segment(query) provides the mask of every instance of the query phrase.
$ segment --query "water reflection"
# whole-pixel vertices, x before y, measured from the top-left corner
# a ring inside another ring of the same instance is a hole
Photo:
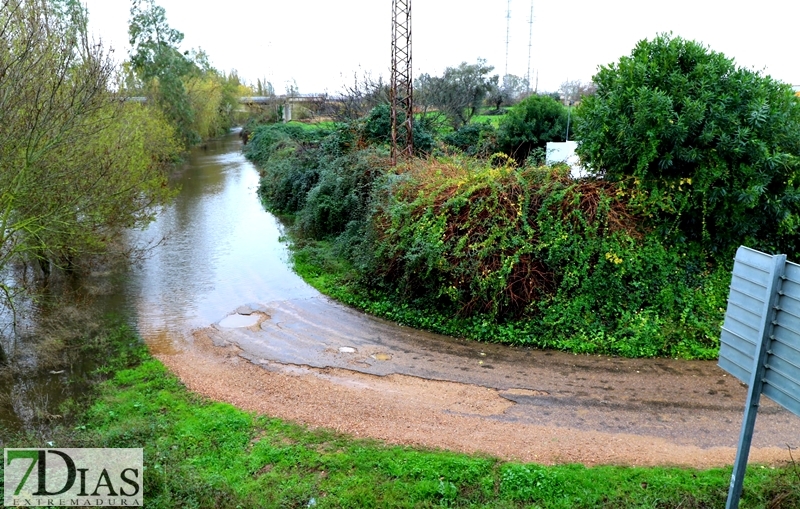
[[[287,265],[287,247],[280,241],[281,229],[279,222],[264,210],[257,196],[258,172],[241,154],[241,144],[237,137],[229,137],[202,149],[194,151],[179,180],[181,192],[173,204],[160,213],[156,221],[145,231],[135,235],[132,241],[141,245],[165,239],[140,266],[134,269],[125,292],[128,302],[134,303],[138,329],[152,349],[171,348],[185,337],[190,330],[217,322],[242,304],[289,298],[303,298],[314,294],[310,289]]]
[[[74,308],[74,323],[111,311],[126,317],[153,350],[166,353],[178,348],[192,330],[217,322],[243,304],[314,296],[314,291],[287,267],[287,246],[280,241],[281,225],[271,214],[265,212],[257,196],[258,172],[242,155],[240,138],[233,134],[221,140],[210,142],[205,149],[195,149],[175,179],[180,191],[174,202],[160,211],[155,221],[143,231],[130,232],[128,240],[131,246],[150,247],[146,256],[132,267],[127,266],[95,273],[80,281],[59,286],[59,290],[36,305],[26,305],[29,319],[19,330],[20,334],[3,334],[2,350],[12,357],[17,369],[0,373],[0,443],[4,429],[11,430],[31,427],[58,414],[57,407],[79,389],[65,384],[70,369],[84,369],[79,363],[62,373],[50,368],[42,353],[41,342],[52,340],[54,324],[80,334],[81,327],[64,318],[64,312]]]

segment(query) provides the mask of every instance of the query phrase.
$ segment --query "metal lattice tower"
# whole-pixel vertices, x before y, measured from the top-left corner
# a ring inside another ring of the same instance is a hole
[[[530,94],[531,90],[531,49],[533,46],[533,0],[531,0],[531,16],[528,22],[528,72],[525,76],[528,81],[528,85],[525,91],[526,93]]]
[[[531,6],[529,22],[529,40],[528,63],[527,72],[526,76],[527,82],[527,86],[526,93],[530,93],[531,73],[531,63],[532,41],[533,30],[534,14],[534,4],[533,0],[531,0]]]
[[[390,97],[391,105],[391,126],[392,144],[391,159],[392,165],[396,164],[398,158],[409,158],[413,153],[413,97],[412,74],[411,35],[411,0],[392,0],[392,60]],[[405,141],[397,139],[402,136],[399,128],[405,126]],[[402,120],[398,126],[398,119]]]

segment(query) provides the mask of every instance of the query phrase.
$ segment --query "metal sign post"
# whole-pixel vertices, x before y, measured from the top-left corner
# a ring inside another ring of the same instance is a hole
[[[738,509],[760,397],[762,393],[800,417],[800,265],[786,261],[786,255],[769,255],[741,246],[737,251],[721,338],[719,366],[749,386],[742,427],[732,475],[726,509]]]

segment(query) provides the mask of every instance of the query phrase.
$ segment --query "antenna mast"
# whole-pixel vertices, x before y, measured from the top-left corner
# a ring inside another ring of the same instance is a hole
[[[411,43],[411,0],[392,0],[392,61],[390,91],[391,113],[391,133],[392,137],[391,164],[395,166],[398,158],[410,158],[413,153],[413,101]],[[400,128],[397,123],[400,118],[400,126],[405,126],[405,142],[398,140]]]
[[[531,59],[532,39],[533,27],[534,7],[533,0],[531,0],[531,8],[529,22],[529,42],[528,61],[528,65],[526,78],[527,82],[526,93],[528,94],[530,93],[531,73]],[[538,84],[538,76],[537,78],[537,86]]]
[[[507,23],[506,45],[505,64],[505,72],[504,76],[508,76],[508,63],[509,51],[510,35],[511,5],[511,0],[508,0],[507,5],[507,17],[506,15]]]

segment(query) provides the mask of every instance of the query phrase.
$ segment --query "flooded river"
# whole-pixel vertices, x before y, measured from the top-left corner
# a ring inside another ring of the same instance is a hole
[[[139,245],[155,244],[164,239],[131,274],[122,290],[123,306],[128,306],[139,331],[153,351],[169,350],[175,341],[182,341],[188,331],[218,321],[244,303],[309,297],[315,294],[288,266],[286,245],[281,240],[281,226],[277,219],[265,211],[257,196],[258,172],[242,155],[240,138],[232,136],[193,152],[179,180],[181,191],[174,203],[163,211],[151,226],[132,240]]]
[[[641,443],[641,451],[623,460],[615,447],[604,457],[593,447],[567,453],[559,447],[554,453],[572,461],[615,461],[684,463],[702,450],[715,457],[695,464],[724,464],[734,452],[746,395],[745,387],[711,362],[583,356],[459,340],[399,326],[339,305],[316,292],[291,271],[279,221],[263,209],[257,196],[258,172],[242,155],[240,139],[234,134],[195,150],[176,178],[181,192],[145,231],[130,233],[129,244],[152,247],[142,261],[122,271],[102,271],[82,280],[64,302],[89,306],[98,313],[112,311],[122,315],[135,327],[152,351],[197,392],[254,410],[314,425],[395,441],[470,449],[474,430],[502,426],[498,436],[519,436],[521,426],[531,433],[530,460],[536,459],[536,430],[547,429],[557,437],[566,432],[587,434],[588,442]],[[7,333],[2,345],[24,368],[15,376],[0,376],[0,425],[8,430],[30,429],[58,415],[60,402],[82,389],[67,382],[70,370],[50,369],[31,347],[52,327],[42,312],[24,328],[23,337],[14,341]],[[764,461],[785,456],[786,444],[798,445],[800,420],[768,400],[760,411],[754,446],[770,449]],[[399,427],[416,408],[421,418],[450,419],[464,423],[462,445],[426,440],[437,435],[423,430],[412,437]],[[369,432],[364,428],[365,404],[380,401],[373,414],[386,417]],[[474,409],[476,388],[493,398],[494,410],[482,413]],[[201,357],[201,344],[225,346],[223,357]],[[314,380],[314,389],[295,395],[300,380]],[[441,393],[453,392],[456,402],[440,403]],[[70,366],[71,370],[90,370],[92,362]],[[259,380],[263,383],[248,393],[244,386]],[[501,446],[479,450],[505,455]],[[384,409],[406,405],[395,414]],[[684,460],[666,453],[675,449]],[[353,423],[344,422],[350,411]],[[396,428],[395,436],[384,431]]]
[[[181,190],[174,202],[162,210],[146,230],[131,232],[128,240],[132,246],[149,247],[143,258],[122,273],[99,272],[35,305],[26,305],[28,317],[16,336],[6,326],[2,347],[24,372],[0,378],[0,432],[34,426],[45,415],[58,415],[61,402],[83,388],[65,385],[70,369],[49,369],[34,346],[44,334],[44,309],[48,307],[81,306],[93,307],[89,315],[111,312],[121,315],[136,328],[154,352],[169,351],[176,341],[182,341],[191,330],[220,320],[243,303],[313,296],[312,290],[287,266],[287,246],[280,240],[281,226],[276,218],[264,210],[257,197],[258,172],[242,155],[240,138],[234,133],[222,139],[209,142],[205,148],[194,149],[174,182]],[[71,366],[72,370],[90,369],[91,362]]]

